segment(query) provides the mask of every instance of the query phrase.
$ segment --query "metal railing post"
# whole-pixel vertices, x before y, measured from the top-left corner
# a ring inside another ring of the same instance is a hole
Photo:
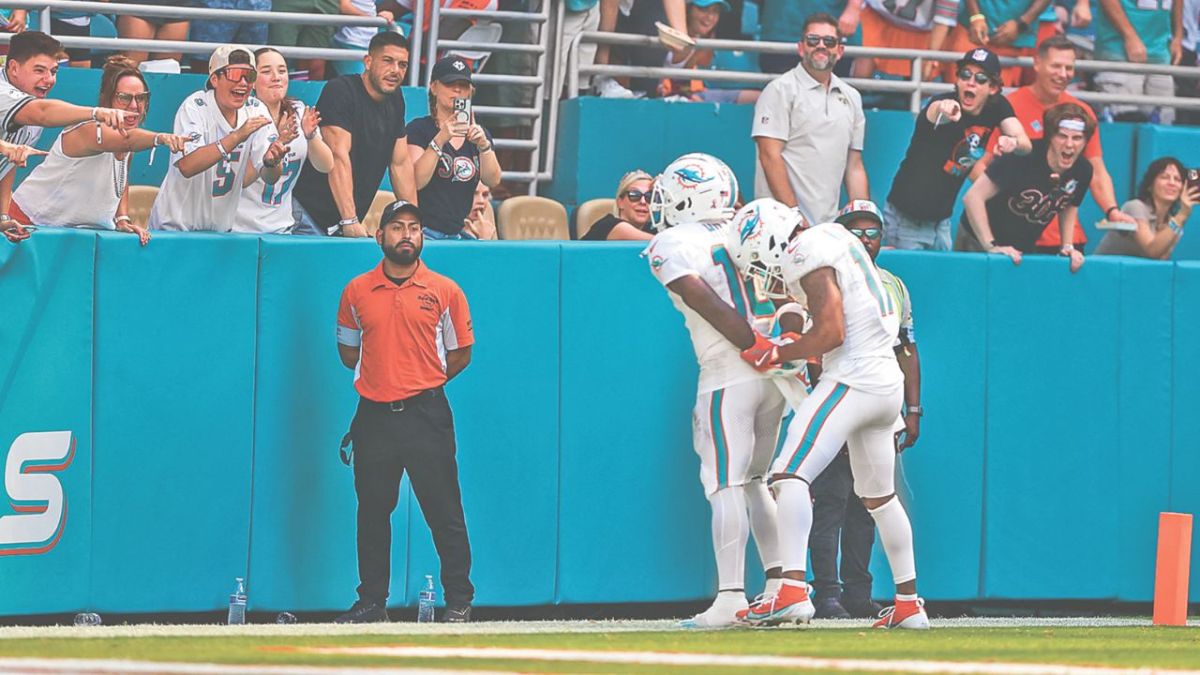
[[[920,110],[920,102],[922,97],[923,69],[924,60],[923,57],[918,56],[913,59],[910,79],[916,86],[910,97],[910,111],[917,114]]]
[[[440,0],[432,0],[431,16],[430,20],[428,53],[424,81],[428,84],[432,79],[432,69],[437,59],[438,39],[440,24]]]
[[[423,43],[424,15],[426,0],[417,0],[414,4],[414,13],[410,43],[410,60],[415,60],[415,63],[410,63],[408,75],[409,86],[419,86],[421,68],[420,63]]]
[[[39,9],[39,23],[41,31],[48,35],[52,35],[51,16],[51,12],[49,6]]]
[[[566,67],[568,80],[568,90],[566,96],[569,100],[578,97],[579,83],[579,46],[581,42],[582,34],[576,35],[568,49],[568,58]]]

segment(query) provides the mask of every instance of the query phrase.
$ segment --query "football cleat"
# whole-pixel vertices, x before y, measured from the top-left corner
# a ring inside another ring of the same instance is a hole
[[[781,625],[787,623],[808,624],[815,614],[815,608],[809,597],[811,588],[807,585],[795,586],[784,584],[778,594],[762,594],[745,610],[737,612],[739,623],[750,626],[761,627]]]
[[[907,601],[897,600],[895,605],[884,608],[879,614],[879,619],[873,624],[874,628],[892,629],[896,628],[926,630],[930,628],[928,617],[924,609],[924,600],[918,597],[915,601]]]

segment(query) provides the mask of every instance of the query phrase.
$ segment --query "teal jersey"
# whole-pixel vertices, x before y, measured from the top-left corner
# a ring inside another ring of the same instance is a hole
[[[980,12],[985,15],[989,35],[995,32],[1000,25],[1010,20],[1016,20],[1032,5],[1032,0],[978,0]],[[1021,48],[1031,48],[1036,46],[1036,39],[1038,27],[1036,20],[1028,29],[1018,35],[1011,46]],[[959,24],[968,28],[970,13],[967,3],[963,2],[960,7]]]
[[[1121,0],[1121,5],[1128,20],[1142,41],[1147,51],[1147,62],[1157,64],[1170,64],[1169,42],[1171,37],[1171,16],[1172,0]],[[1099,60],[1126,61],[1124,41],[1103,10],[1097,7],[1094,11],[1095,43],[1095,58]]]
[[[790,42],[797,42],[801,41],[804,18],[818,12],[828,13],[837,19],[845,8],[846,0],[762,0],[760,11],[761,39],[765,41]]]

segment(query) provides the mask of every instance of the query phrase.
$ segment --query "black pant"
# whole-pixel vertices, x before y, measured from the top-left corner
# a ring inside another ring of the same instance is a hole
[[[426,391],[402,403],[388,404],[361,399],[351,429],[354,445],[354,481],[358,500],[357,523],[357,542],[360,582],[358,594],[361,601],[384,604],[388,596],[390,575],[391,515],[397,504],[401,477],[408,471],[412,488],[431,530],[441,564],[441,579],[448,604],[469,604],[475,594],[469,578],[471,558],[458,478],[452,414],[442,388]]]
[[[809,542],[814,590],[817,598],[847,596],[862,600],[870,598],[872,581],[869,565],[875,533],[874,520],[853,491],[853,480],[848,455],[844,449],[811,485],[813,501],[813,523]],[[839,537],[841,552],[840,572],[842,584],[839,584],[838,565]]]

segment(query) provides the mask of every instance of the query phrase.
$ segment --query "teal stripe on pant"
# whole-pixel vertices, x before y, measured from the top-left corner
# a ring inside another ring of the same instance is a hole
[[[710,424],[716,456],[716,469],[718,488],[727,487],[729,483],[728,472],[728,450],[722,421],[721,412],[723,401],[724,390],[717,390],[712,393],[710,408]]]
[[[837,384],[819,407],[814,417],[809,423],[799,445],[787,467],[787,473],[792,474],[797,472],[804,458],[811,449],[829,416],[836,407],[845,397],[849,390],[848,386],[841,384]]]

